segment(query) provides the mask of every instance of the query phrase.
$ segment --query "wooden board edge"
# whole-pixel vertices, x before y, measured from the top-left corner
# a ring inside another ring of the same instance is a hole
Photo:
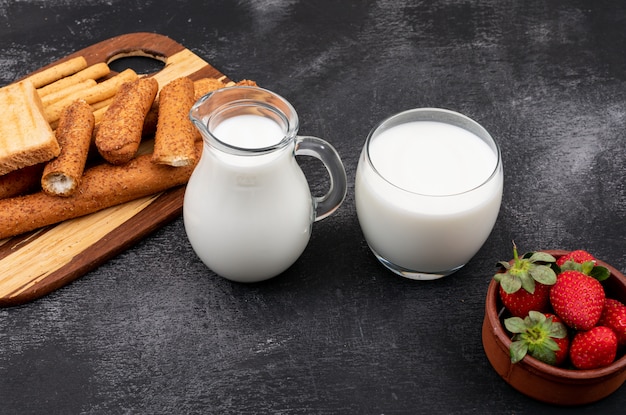
[[[131,247],[153,232],[180,216],[182,209],[180,201],[184,195],[185,187],[183,186],[167,190],[150,204],[151,209],[144,209],[138,213],[130,220],[110,231],[107,235],[91,246],[77,255],[63,268],[52,273],[19,294],[7,296],[0,298],[0,307],[7,307],[21,305],[31,302],[49,294],[54,291],[67,285],[103,264]],[[129,223],[134,220],[142,222],[142,229],[138,232],[134,231]],[[92,256],[92,253],[106,252],[105,255]],[[159,210],[160,215],[154,215],[154,210]],[[116,242],[121,240],[125,241],[122,245]]]

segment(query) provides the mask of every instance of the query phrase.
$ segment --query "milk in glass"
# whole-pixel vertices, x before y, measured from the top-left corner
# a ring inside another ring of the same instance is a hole
[[[493,228],[500,206],[503,181],[498,149],[493,141],[485,140],[467,129],[446,122],[418,120],[397,123],[372,134],[363,150],[357,171],[355,186],[355,198],[359,222],[369,246],[381,262],[398,274],[418,279],[431,279],[450,274],[466,264],[482,246]]]

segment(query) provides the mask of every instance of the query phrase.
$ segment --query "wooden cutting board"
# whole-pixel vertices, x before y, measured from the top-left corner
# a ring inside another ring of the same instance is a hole
[[[151,232],[180,215],[185,187],[178,187],[154,196],[144,198],[12,238],[0,240],[0,306],[4,307],[27,303],[43,296],[73,281],[134,244]],[[228,79],[216,69],[180,44],[165,36],[152,33],[132,33],[115,37],[87,47],[45,67],[41,70],[76,56],[83,56],[89,65],[101,62],[110,63],[120,58],[137,56],[150,57],[162,62],[164,66],[157,72],[149,75],[157,79],[161,87],[177,77],[188,76],[194,80],[206,77]]]

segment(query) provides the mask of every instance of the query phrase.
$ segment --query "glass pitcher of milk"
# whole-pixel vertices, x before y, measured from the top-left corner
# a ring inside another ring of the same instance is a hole
[[[333,213],[343,202],[347,190],[345,169],[337,152],[329,143],[319,138],[297,135],[299,124],[297,113],[290,103],[275,93],[261,88],[244,86],[220,89],[201,98],[191,109],[190,118],[203,137],[203,153],[187,185],[183,206],[184,225],[189,240],[196,254],[209,268],[222,277],[239,282],[256,282],[276,276],[293,264],[305,249],[311,235],[312,223]],[[297,155],[313,156],[321,161],[328,171],[330,185],[326,194],[319,197],[312,196],[305,176],[296,160]]]

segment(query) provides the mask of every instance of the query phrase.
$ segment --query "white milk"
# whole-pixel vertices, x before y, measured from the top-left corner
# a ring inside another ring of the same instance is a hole
[[[502,193],[502,170],[500,165],[496,174],[489,180],[497,164],[497,153],[473,133],[459,127],[434,121],[410,121],[390,128],[373,137],[370,146],[370,156],[377,173],[366,160],[366,149],[363,150],[357,171],[355,193],[358,218],[369,246],[379,257],[408,270],[437,274],[456,269],[464,265],[481,247],[490,233],[498,214]]]
[[[218,124],[212,131],[214,135],[221,141],[232,146],[248,149],[263,148],[272,146],[279,143],[285,135],[285,132],[278,123],[269,118],[255,115],[244,114],[225,119]]]
[[[211,148],[205,141],[202,157],[187,186],[183,211],[186,231],[189,239],[201,260],[216,273],[226,278],[244,282],[250,282],[270,278],[285,270],[300,256],[309,241],[313,216],[313,203],[307,182],[293,155],[294,146],[293,141],[281,149],[264,155],[233,156]],[[266,147],[280,142],[284,135],[283,129],[273,121],[256,115],[240,115],[224,121],[212,131],[221,141],[240,147]]]

